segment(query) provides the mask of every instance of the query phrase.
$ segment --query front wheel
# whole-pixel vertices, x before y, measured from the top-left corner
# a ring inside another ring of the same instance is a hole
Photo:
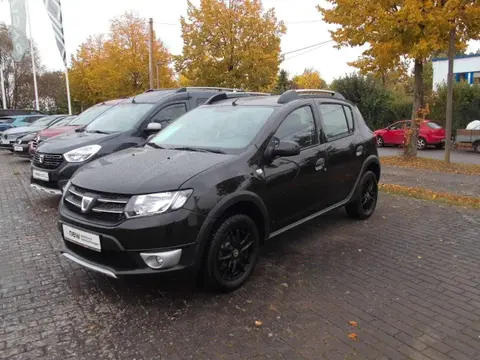
[[[246,215],[238,214],[230,217],[223,221],[212,236],[210,246],[208,250],[204,272],[205,279],[208,285],[224,291],[232,291],[242,286],[249,277],[253,271],[258,258],[260,243],[259,232],[256,225],[252,219]]]
[[[369,218],[373,213],[376,207],[378,195],[378,181],[375,174],[371,171],[367,171],[362,177],[358,186],[357,197],[354,201],[346,205],[346,211],[349,216],[353,218],[363,220]]]
[[[480,153],[480,142],[477,142],[473,144],[473,148],[474,152],[479,153]]]
[[[437,149],[443,149],[445,146],[445,144],[443,143],[439,144],[436,144],[435,147]]]
[[[384,142],[382,137],[380,136],[378,136],[376,140],[377,144],[377,147],[382,147],[384,146]]]

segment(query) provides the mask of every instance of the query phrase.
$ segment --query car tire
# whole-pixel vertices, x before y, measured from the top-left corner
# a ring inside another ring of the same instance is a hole
[[[445,145],[446,144],[441,143],[443,144],[436,144],[435,147],[437,149],[444,149]]]
[[[206,254],[204,270],[204,284],[211,288],[225,292],[229,292],[237,289],[242,286],[252,273],[256,264],[258,258],[260,246],[260,238],[258,229],[255,223],[249,216],[242,214],[237,214],[220,221],[221,222],[212,235],[210,245]]]
[[[419,150],[423,150],[427,148],[427,144],[426,140],[422,137],[419,137],[417,141],[417,149]]]
[[[376,139],[377,145],[377,147],[384,147],[384,142],[382,137],[381,136],[377,136],[377,141]]]
[[[480,142],[477,142],[473,144],[473,148],[474,152],[479,153],[480,153]]]
[[[356,199],[345,206],[346,211],[349,217],[356,219],[363,220],[367,219],[373,214],[376,207],[378,196],[378,181],[376,175],[371,171],[366,171],[363,175],[358,185],[356,193]]]

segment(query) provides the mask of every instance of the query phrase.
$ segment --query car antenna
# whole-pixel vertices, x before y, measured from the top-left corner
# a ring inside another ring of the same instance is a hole
[[[132,103],[136,103],[135,100],[135,95],[132,99]]]
[[[238,97],[232,102],[232,106],[236,106],[237,105],[236,102],[238,101],[239,97]]]

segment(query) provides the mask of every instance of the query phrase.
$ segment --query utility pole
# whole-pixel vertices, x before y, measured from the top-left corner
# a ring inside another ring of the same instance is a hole
[[[149,21],[149,83],[150,89],[154,89],[154,72],[153,67],[154,69],[153,62],[153,18],[150,18]]]
[[[447,89],[446,117],[446,132],[445,147],[444,160],[446,163],[450,163],[451,142],[452,132],[453,98],[453,73],[455,53],[455,43],[456,29],[454,23],[450,30],[449,35],[448,62]]]
[[[6,102],[5,82],[4,78],[3,67],[3,59],[1,56],[1,52],[0,55],[0,85],[2,96],[2,104],[4,109],[7,109]]]

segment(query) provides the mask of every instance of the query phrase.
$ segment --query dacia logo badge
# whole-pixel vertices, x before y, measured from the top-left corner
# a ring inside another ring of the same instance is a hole
[[[45,156],[46,155],[40,154],[39,156],[39,160],[40,164],[43,164]]]
[[[83,198],[82,196],[81,207],[81,211],[84,213],[86,213],[89,209],[92,204],[94,198],[85,196]]]

